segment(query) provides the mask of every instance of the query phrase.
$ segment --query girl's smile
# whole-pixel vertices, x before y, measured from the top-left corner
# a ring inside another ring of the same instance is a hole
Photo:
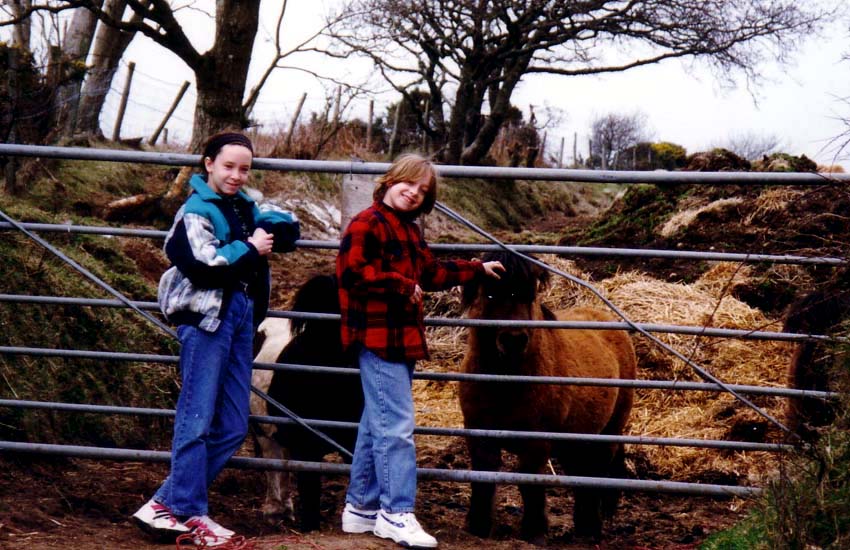
[[[400,181],[388,188],[384,196],[383,203],[395,210],[405,212],[410,212],[415,210],[421,206],[424,201],[428,191],[430,180],[430,174],[426,172],[413,182]]]
[[[229,144],[222,147],[214,160],[207,157],[204,161],[208,175],[207,182],[210,188],[218,194],[227,195],[234,195],[247,182],[252,161],[252,152],[247,148],[238,144]]]

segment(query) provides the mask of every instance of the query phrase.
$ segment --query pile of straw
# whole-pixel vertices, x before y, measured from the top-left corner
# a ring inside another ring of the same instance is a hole
[[[731,296],[734,286],[747,283],[748,270],[734,264],[720,263],[691,285],[659,281],[638,273],[623,273],[600,283],[599,289],[634,321],[751,330],[780,330],[781,324]],[[742,437],[739,427],[761,423],[761,417],[729,394],[708,392],[682,392],[667,390],[643,390],[637,392],[629,433],[661,437],[679,437],[705,439],[735,439]],[[791,350],[789,344],[777,342],[664,334],[655,334],[658,338],[725,383],[783,386]],[[772,472],[777,462],[764,453],[729,453],[695,448],[646,446],[636,449],[649,461],[651,470],[664,478],[688,480],[712,479],[716,476],[758,480]],[[692,368],[639,334],[634,339],[639,365],[639,379],[701,380]],[[773,416],[782,419],[783,403],[780,399],[759,398],[753,400]]]

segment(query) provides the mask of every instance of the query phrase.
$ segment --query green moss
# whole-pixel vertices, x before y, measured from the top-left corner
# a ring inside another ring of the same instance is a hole
[[[7,399],[172,408],[178,393],[173,365],[152,365],[102,360],[1,354],[0,362],[0,397]],[[127,309],[0,302],[0,329],[6,346],[163,354],[168,355],[176,353],[176,344],[136,313]],[[107,445],[166,445],[169,432],[158,421],[132,416],[114,416],[0,408],[0,439]],[[2,230],[0,234],[0,277],[7,292],[24,295],[114,298],[32,240],[19,232]],[[134,262],[122,253],[118,239],[61,233],[43,233],[43,238],[130,299],[149,301],[155,298],[154,284],[143,278]],[[39,194],[12,201],[0,195],[0,208],[14,219],[56,223],[57,217],[40,209]],[[72,223],[104,225],[102,221],[79,218],[67,213],[61,219]]]
[[[700,545],[700,550],[761,550],[769,548],[765,540],[765,534],[760,525],[760,521],[757,514],[747,521],[737,525],[728,530],[713,534]]]
[[[607,215],[572,237],[578,244],[590,246],[604,241],[609,245],[615,244],[644,243],[653,241],[653,229],[668,219],[674,212],[679,199],[689,191],[684,187],[667,188],[649,184],[637,184],[628,187],[626,193],[615,209],[610,210]]]
[[[440,193],[440,200],[478,224],[494,229],[502,229],[519,231],[536,217],[541,217],[553,211],[561,211],[569,214],[573,213],[572,206],[575,201],[574,190],[559,182],[537,182],[506,180],[444,180]]]

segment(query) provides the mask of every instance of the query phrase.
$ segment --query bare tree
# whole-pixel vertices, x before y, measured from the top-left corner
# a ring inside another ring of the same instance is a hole
[[[843,130],[837,135],[832,138],[823,149],[831,149],[833,153],[833,162],[840,160],[845,160],[850,159],[850,96],[838,99],[842,103],[846,114],[842,115],[837,115],[836,118],[843,126]]]
[[[86,134],[100,134],[99,119],[103,106],[123,54],[135,35],[134,31],[124,31],[110,25],[102,24],[97,30],[91,54],[92,66],[88,71],[81,97],[76,123],[75,131]],[[108,0],[104,10],[109,17],[117,21],[122,20],[127,6],[127,0]],[[140,13],[133,11],[130,22],[137,24],[141,21]],[[140,5],[150,5],[150,0],[141,0]]]
[[[237,128],[246,127],[246,118],[242,103],[245,92],[248,69],[258,28],[260,0],[220,0],[216,1],[215,32],[212,48],[201,54],[191,42],[176,17],[173,7],[164,0],[153,0],[149,9],[145,9],[138,0],[128,0],[128,5],[142,17],[141,21],[119,21],[98,9],[90,2],[88,8],[95,12],[106,23],[124,30],[140,32],[161,46],[175,53],[194,72],[197,94],[191,143],[190,148],[195,151],[208,135],[229,127]]]
[[[846,96],[837,98],[840,104],[844,114],[840,114],[835,117],[841,124],[844,130],[829,140],[824,149],[832,150],[833,154],[833,162],[840,160],[845,160],[850,159],[850,96]],[[842,55],[843,62],[850,62],[850,50]]]
[[[791,0],[648,0],[573,2],[534,0],[519,2],[514,0],[355,0],[343,8],[348,17],[333,29],[337,56],[362,55],[372,60],[378,73],[407,99],[409,109],[417,109],[410,96],[412,90],[423,87],[431,97],[429,117],[417,112],[432,142],[442,147],[443,160],[475,165],[487,154],[511,106],[511,96],[527,74],[542,73],[571,76],[623,71],[673,58],[700,58],[725,77],[741,76],[757,81],[763,62],[769,58],[784,63],[796,49],[799,39],[814,31],[830,15],[828,0],[802,3]]]
[[[73,134],[75,126],[82,85],[86,70],[86,61],[93,38],[97,24],[97,18],[93,12],[83,8],[76,8],[71,18],[69,26],[64,38],[64,43],[57,47],[53,47],[52,62],[58,63],[61,82],[54,96],[54,103],[53,110],[55,117],[55,126],[59,133],[66,136]],[[93,3],[98,9],[102,6],[103,0],[94,0]]]
[[[215,27],[213,45],[203,54],[193,45],[177,17],[177,11],[181,9],[197,9],[192,1],[177,4],[164,0],[126,0],[127,5],[137,16],[127,20],[101,6],[103,0],[41,0],[34,3],[22,14],[9,16],[0,21],[0,25],[13,25],[37,11],[55,12],[80,7],[89,10],[104,23],[122,31],[141,33],[179,57],[194,72],[197,92],[191,147],[194,151],[209,134],[230,127],[245,127],[248,121],[247,112],[265,81],[265,77],[251,93],[247,102],[243,104],[247,83],[247,76],[259,23],[260,0],[217,0],[215,4]],[[287,52],[281,51],[278,41],[278,54],[270,64],[280,68],[282,57],[314,49],[306,42]],[[284,0],[280,4],[281,20],[288,4]]]
[[[648,141],[650,137],[645,113],[635,112],[631,114],[612,113],[596,117],[591,123],[591,159],[597,159],[599,165],[602,169],[617,168],[617,160],[626,149],[635,147],[639,142]]]
[[[774,134],[760,134],[750,131],[741,133],[734,134],[728,137],[726,141],[717,146],[733,152],[745,159],[752,161],[780,151],[784,146],[784,142],[780,137]]]
[[[14,25],[14,33],[13,37],[15,45],[27,51],[30,49],[31,30],[30,19],[23,16],[29,12],[31,8],[31,0],[4,0],[2,3],[8,6],[11,14],[17,21]]]

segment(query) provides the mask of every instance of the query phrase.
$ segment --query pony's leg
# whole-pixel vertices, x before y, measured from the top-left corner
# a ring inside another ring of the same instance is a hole
[[[298,471],[295,475],[298,488],[300,520],[300,529],[305,532],[316,530],[320,528],[321,512],[320,504],[321,496],[321,475],[317,472]],[[321,461],[323,455],[303,450],[311,445],[302,438],[292,449],[292,456],[294,460],[303,461]]]
[[[587,537],[595,540],[601,538],[603,519],[603,500],[609,500],[608,506],[615,507],[619,495],[615,493],[598,489],[580,488],[574,490],[574,504],[573,511],[574,535],[578,537]],[[560,462],[570,475],[600,477],[609,477],[611,473],[612,458],[617,452],[617,445],[599,445],[585,444],[583,445],[574,445],[560,452],[558,456]]]
[[[540,485],[518,485],[523,501],[523,515],[521,527],[521,537],[535,545],[544,545],[546,535],[548,531],[548,519],[546,507],[545,487]],[[536,474],[543,473],[549,456],[549,446],[544,442],[528,442],[523,450],[518,454],[520,471],[524,473],[532,473]]]
[[[625,451],[624,446],[620,444],[615,446],[614,452],[606,477],[626,478],[627,473],[625,462]],[[601,511],[603,519],[612,518],[617,510],[621,496],[621,491],[612,489],[603,491],[601,503]]]
[[[292,492],[292,473],[287,471],[270,470],[265,473],[267,485],[267,491],[265,500],[261,509],[264,516],[273,519],[280,518],[291,523],[295,523],[295,516]],[[267,446],[263,452],[265,457],[280,460],[285,460],[289,458],[288,449],[282,448],[272,437],[264,438]]]
[[[492,483],[472,482],[470,505],[467,517],[467,526],[470,533],[480,537],[489,537],[492,531],[494,504],[494,498],[496,486]],[[482,471],[498,471],[501,466],[501,447],[492,442],[474,438],[468,438],[467,442],[472,469]]]
[[[574,526],[574,535],[577,537],[588,537],[594,539],[601,538],[602,528],[601,500],[599,491],[591,489],[576,489],[574,492],[574,512],[573,516]]]
[[[270,470],[265,472],[266,484],[266,493],[264,502],[261,508],[264,517],[276,520],[280,517],[294,523],[294,507],[291,494],[291,473]],[[276,425],[256,423],[252,425],[255,444],[255,454],[260,457],[280,460],[288,458],[286,450],[282,448],[274,438],[277,429]],[[252,386],[256,387],[262,391],[267,392],[275,371],[255,369],[252,372]],[[250,399],[250,414],[263,416],[268,415],[267,403],[257,395],[252,393]]]

